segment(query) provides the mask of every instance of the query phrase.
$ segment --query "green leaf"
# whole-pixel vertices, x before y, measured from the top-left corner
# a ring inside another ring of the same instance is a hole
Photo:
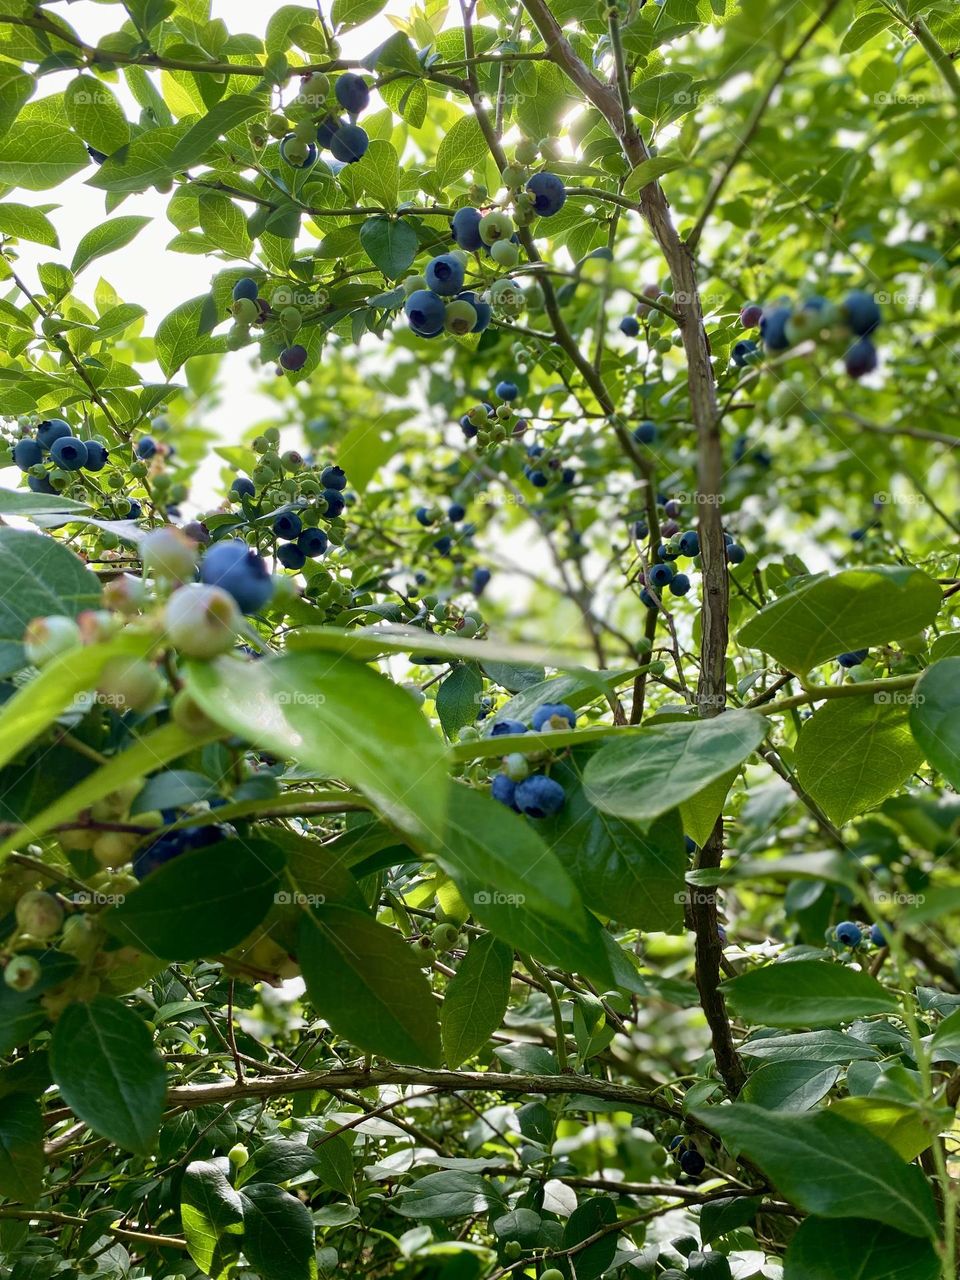
[[[800,1059],[795,1061],[770,1062],[751,1074],[739,1097],[741,1101],[751,1103],[768,1110],[799,1112],[807,1111],[827,1095],[836,1082],[839,1074],[839,1067],[834,1065],[825,1067],[819,1062]]]
[[[484,167],[487,156],[487,144],[475,115],[461,115],[444,134],[437,150],[435,167],[439,186],[445,187],[464,176],[468,171]]]
[[[70,269],[76,274],[92,260],[109,254],[131,242],[142,228],[152,220],[147,216],[130,215],[116,218],[99,224],[81,238],[73,257]]]
[[[0,139],[0,184],[10,188],[20,188],[36,191],[45,190],[58,185],[90,164],[91,160],[82,141],[78,135],[53,122],[40,120],[17,120]]]
[[[501,1211],[506,1208],[502,1195],[497,1185],[475,1173],[457,1170],[445,1170],[421,1177],[412,1188],[403,1190],[391,1203],[392,1210],[402,1216],[421,1220],[444,1219],[460,1219],[493,1211]]]
[[[129,144],[121,148],[108,158],[87,181],[88,186],[117,194],[143,192],[155,184],[169,181],[174,171],[172,156],[186,129],[185,124],[149,130],[133,138]]]
[[[761,742],[769,729],[764,717],[752,711],[733,711],[705,720],[657,725],[601,748],[588,763],[583,775],[587,798],[602,811],[637,821],[649,821],[686,801],[745,760]]]
[[[33,1207],[40,1195],[45,1161],[43,1145],[44,1127],[38,1102],[19,1094],[0,1097],[0,1196]]]
[[[721,984],[726,1001],[733,1010],[751,1023],[780,1027],[829,1027],[858,1018],[894,1011],[898,1007],[896,997],[868,974],[840,964],[816,960],[798,960],[771,964],[751,970]]]
[[[316,1154],[306,1143],[277,1137],[265,1143],[254,1152],[246,1163],[238,1171],[236,1178],[237,1187],[252,1182],[281,1184],[312,1170],[316,1162]]]
[[[0,136],[6,133],[17,117],[22,106],[33,94],[36,82],[33,76],[10,63],[4,62],[0,68]]]
[[[331,11],[331,21],[335,31],[347,30],[365,23],[382,11],[386,4],[386,0],[333,0]]]
[[[25,661],[22,639],[26,626],[33,618],[55,614],[66,614],[73,617],[83,610],[97,608],[100,600],[100,583],[75,554],[51,538],[32,532],[0,527],[0,676],[8,675],[22,667]]]
[[[700,847],[706,842],[722,812],[727,795],[738,773],[738,769],[733,769],[728,773],[721,776],[681,804],[680,813],[684,832]]]
[[[84,514],[91,511],[87,504],[56,494],[33,493],[29,490],[12,490],[0,489],[0,514],[24,516],[60,514]]]
[[[158,868],[138,887],[101,917],[108,931],[121,942],[170,961],[183,961],[218,954],[239,943],[263,920],[275,900],[284,860],[281,853],[267,840],[230,839],[190,851]]]
[[[243,1207],[239,1195],[231,1185],[227,1175],[214,1162],[194,1161],[187,1165],[181,1185],[181,1220],[190,1255],[201,1271],[214,1280],[221,1280],[239,1258],[240,1238],[243,1228]]]
[[[512,951],[489,933],[472,939],[467,952],[447,988],[441,1011],[441,1029],[444,1057],[451,1068],[458,1067],[486,1044],[501,1024],[507,1007],[510,992],[513,956]]]
[[[437,715],[446,736],[452,739],[463,726],[474,724],[477,718],[483,687],[483,680],[478,667],[473,663],[463,663],[456,667],[438,686],[435,699]]]
[[[909,724],[917,744],[925,757],[946,779],[955,790],[960,790],[960,718],[957,713],[960,708],[960,656],[944,658],[934,663],[923,672],[914,689],[910,699]]]
[[[355,200],[364,192],[388,209],[395,208],[399,197],[400,171],[398,154],[391,143],[383,139],[373,138],[370,142],[367,150],[360,160],[347,166],[340,174],[340,182],[346,193]]]
[[[222,136],[259,114],[266,113],[269,105],[263,100],[247,94],[238,93],[227,96],[214,105],[207,114],[193,124],[172,150],[169,160],[169,167],[176,170],[187,169],[199,161]]]
[[[616,1205],[612,1197],[600,1195],[586,1198],[574,1209],[564,1226],[562,1245],[566,1250],[583,1244],[601,1232],[600,1238],[575,1252],[576,1280],[596,1280],[608,1270],[617,1252],[617,1233],[608,1229],[618,1220]]]
[[[960,1008],[943,1020],[937,1027],[931,1039],[930,1045],[931,1057],[933,1061],[944,1060],[960,1063]]]
[[[917,569],[887,566],[852,569],[806,581],[795,589],[780,596],[751,617],[737,632],[737,643],[765,652],[790,670],[801,675],[838,654],[913,635],[928,626],[936,616],[942,599],[940,588],[934,580]]]
[[[380,1054],[400,1062],[424,1066],[438,1066],[442,1057],[437,1014],[427,980],[414,951],[398,934],[362,912],[324,904],[303,917],[300,928],[298,956],[311,1003],[337,1034],[355,1043],[362,1051]]]
[[[567,803],[557,816],[539,821],[536,829],[548,847],[553,850],[574,881],[589,908],[624,925],[649,931],[670,931],[681,927],[683,916],[684,875],[689,864],[677,811],[672,811],[655,820],[648,830],[600,811],[589,802],[582,785],[582,768],[591,759],[584,748],[551,770],[551,775],[565,787]]]
[[[155,1050],[149,1030],[139,1016],[117,1000],[101,995],[86,1003],[73,1003],[62,1013],[54,1028],[50,1051],[51,1073],[64,1101],[85,1124],[111,1142],[144,1156],[152,1150],[163,1114],[166,1084],[163,1062]]]
[[[252,245],[247,227],[247,220],[239,206],[225,196],[208,191],[202,195],[199,202],[199,219],[201,229],[213,245],[235,258],[248,259],[252,252]]]
[[[417,235],[413,228],[403,219],[390,220],[386,218],[374,217],[364,222],[360,229],[360,242],[371,261],[389,278],[394,279],[404,275],[412,264],[417,254],[419,243]]]
[[[658,180],[666,174],[684,166],[685,161],[681,158],[661,156],[649,158],[634,167],[624,183],[622,193],[626,196],[631,196],[636,194],[650,183]]]
[[[191,357],[201,355],[223,352],[226,348],[226,338],[211,336],[204,328],[204,317],[209,295],[204,295],[180,304],[161,321],[157,328],[155,339],[157,360],[168,379]]]
[[[784,1280],[850,1280],[858,1275],[872,1280],[937,1280],[941,1273],[940,1262],[932,1245],[882,1223],[853,1218],[840,1221],[811,1217],[802,1223],[790,1243],[784,1262]]]
[[[450,788],[447,822],[443,843],[429,846],[436,860],[458,885],[463,877],[479,882],[490,895],[504,895],[538,913],[585,935],[586,914],[573,882],[556,855],[538,833],[533,823],[519,816],[484,793],[457,783]]]
[[[714,1200],[703,1205],[700,1214],[700,1234],[703,1245],[711,1244],[717,1239],[730,1232],[752,1223],[762,1203],[762,1196],[742,1197],[741,1196]]]
[[[875,807],[907,780],[922,762],[922,754],[911,735],[907,706],[889,702],[890,694],[831,700],[821,707],[803,724],[797,741],[795,758],[797,779],[833,822],[840,826],[867,810]]]
[[[59,240],[54,226],[42,211],[31,206],[4,201],[0,206],[0,234],[17,237],[54,248],[59,248]]]
[[[909,1235],[936,1238],[939,1224],[931,1190],[920,1169],[904,1162],[892,1148],[860,1126],[824,1110],[797,1116],[781,1112],[768,1112],[751,1104],[737,1103],[728,1106],[694,1110],[694,1117],[719,1135],[728,1149],[747,1155],[773,1183],[777,1190],[806,1213],[829,1218],[861,1217],[884,1223],[894,1221]]]
[[[826,1031],[785,1035],[762,1035],[741,1044],[739,1051],[744,1056],[765,1060],[786,1061],[814,1061],[825,1064],[835,1063],[846,1064],[854,1061],[875,1059],[880,1056],[877,1049],[861,1040],[840,1032]]]
[[[443,746],[408,693],[362,664],[322,652],[288,654],[251,664],[227,658],[210,663],[187,663],[186,682],[193,697],[215,722],[269,751],[346,782],[367,794],[389,819],[409,833],[426,839],[443,830],[447,783]]]
[[[313,1223],[309,1209],[301,1200],[278,1187],[265,1183],[247,1184],[240,1195],[243,1211],[243,1250],[251,1266],[263,1280],[314,1280],[317,1275]]]
[[[70,124],[84,142],[105,154],[109,155],[130,141],[130,128],[119,101],[104,82],[90,75],[80,74],[67,85],[64,91],[65,110]]]

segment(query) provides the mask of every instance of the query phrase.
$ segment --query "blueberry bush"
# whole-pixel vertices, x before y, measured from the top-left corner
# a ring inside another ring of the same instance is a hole
[[[249,35],[200,0],[99,0],[113,20],[106,37],[83,29],[92,4],[0,0],[0,1230],[0,1276],[321,1280],[332,1275],[447,1280],[598,1280],[602,1277],[955,1280],[958,1264],[960,1048],[960,638],[957,475],[960,367],[960,20],[954,0],[392,0],[265,5],[261,32]],[[166,218],[170,262],[189,256],[197,292],[166,314],[108,259]],[[260,394],[228,436],[208,424],[238,367]],[[77,226],[78,182],[102,199],[102,217]]]

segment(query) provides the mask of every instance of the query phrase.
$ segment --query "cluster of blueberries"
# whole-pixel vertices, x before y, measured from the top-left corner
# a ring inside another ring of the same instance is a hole
[[[195,827],[181,828],[167,832],[143,847],[135,854],[132,866],[134,876],[141,881],[158,868],[189,850],[206,847],[220,842],[232,833],[228,825],[211,823]],[[167,810],[161,813],[165,826],[175,822],[179,816],[176,811]]]
[[[853,290],[838,306],[817,295],[801,300],[796,307],[784,302],[767,306],[751,303],[742,308],[740,317],[743,328],[758,329],[764,350],[769,353],[780,353],[807,339],[847,337],[852,336],[854,340],[844,351],[844,365],[849,376],[859,378],[877,369],[878,355],[872,336],[881,323],[880,307],[872,295],[862,290]],[[742,367],[759,358],[760,344],[750,339],[737,341],[731,351],[731,360],[736,367]]]
[[[317,559],[325,554],[329,546],[329,537],[325,531],[313,525],[306,525],[303,516],[304,508],[299,509],[289,506],[275,513],[271,527],[279,543],[276,553],[278,561],[286,568],[295,571],[301,570],[307,559]],[[340,466],[332,465],[322,469],[316,487],[320,489],[313,502],[314,510],[329,521],[341,516],[345,506],[344,492],[347,482],[346,474]],[[236,478],[231,487],[231,495],[240,502],[256,497],[256,486],[252,480],[242,476]]]
[[[491,791],[492,797],[514,811],[535,819],[543,819],[554,815],[562,809],[566,799],[563,785],[545,774],[532,772],[524,754],[517,752],[504,756],[501,772],[494,776]],[[576,727],[577,715],[569,705],[546,703],[536,709],[531,716],[529,729],[538,733],[567,730]],[[489,733],[493,737],[528,733],[528,726],[522,722],[505,718],[495,720]]]
[[[255,323],[263,324],[272,314],[270,304],[259,296],[259,286],[255,280],[245,276],[235,284],[232,293],[233,303],[230,311],[237,323],[246,326]],[[305,365],[308,355],[306,348],[298,343],[291,343],[282,349],[278,358],[278,373],[287,372],[298,372]],[[294,308],[289,309],[296,312],[298,328],[301,314]]]
[[[884,947],[888,944],[883,930],[877,923],[870,926],[869,930],[865,930],[854,921],[843,921],[838,924],[833,931],[834,938],[842,945],[851,949],[855,949],[861,946],[866,938],[876,947]]]
[[[40,422],[33,437],[26,436],[17,441],[12,454],[15,465],[27,475],[28,486],[33,492],[52,494],[57,492],[50,480],[50,471],[74,472],[81,470],[98,472],[106,465],[109,455],[106,445],[99,439],[82,440],[74,435],[68,423],[62,419],[54,418]]]
[[[435,338],[444,331],[459,335],[482,332],[489,324],[497,302],[512,306],[517,292],[514,282],[508,278],[495,281],[489,288],[487,298],[481,298],[475,291],[463,290],[468,254],[485,250],[497,265],[508,269],[520,261],[515,219],[505,210],[493,209],[485,213],[474,207],[463,206],[454,213],[450,226],[456,249],[432,258],[422,275],[409,276],[403,283],[405,294],[404,312],[413,333],[422,338]],[[530,176],[525,189],[534,213],[541,217],[553,217],[563,206],[567,195],[562,180],[548,171]]]
[[[665,588],[676,597],[686,596],[691,587],[690,576],[674,569],[673,562],[681,558],[696,559],[700,553],[699,533],[693,529],[681,532],[675,518],[680,514],[680,504],[674,499],[667,499],[664,504],[664,512],[667,517],[660,529],[667,538],[656,547],[656,560],[648,568],[645,577],[646,586],[640,592],[640,600],[647,608],[657,608],[660,594]],[[724,535],[727,562],[732,565],[740,565],[746,557],[746,550],[726,531]],[[649,531],[645,521],[637,521],[634,526],[634,535],[638,540],[646,537]]]
[[[339,76],[334,84],[334,93],[338,104],[351,118],[348,123],[324,111],[313,113],[297,123],[292,131],[286,133],[286,118],[280,115],[269,123],[270,132],[284,130],[280,142],[280,153],[284,160],[294,168],[303,169],[311,167],[316,161],[320,150],[329,150],[337,163],[348,164],[360,160],[367,150],[369,143],[367,132],[356,123],[356,117],[369,106],[370,89],[361,76],[348,71]],[[302,81],[299,97],[300,102],[323,104],[329,92],[329,79],[322,73],[313,73]]]
[[[697,1148],[687,1138],[678,1135],[671,1140],[667,1149],[677,1160],[680,1167],[685,1174],[695,1178],[700,1176],[706,1168],[706,1160]]]

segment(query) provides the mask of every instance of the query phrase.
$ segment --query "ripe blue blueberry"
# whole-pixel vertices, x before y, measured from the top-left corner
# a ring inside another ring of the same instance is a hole
[[[746,304],[742,309],[740,315],[740,321],[743,327],[749,329],[758,327],[763,314],[763,308],[758,304]]]
[[[471,590],[474,595],[478,597],[483,593],[491,578],[491,571],[483,566],[474,570],[471,582]]]
[[[291,167],[302,169],[310,168],[316,161],[318,153],[315,144],[309,143],[304,147],[292,132],[281,140],[279,149],[282,157]]]
[[[27,472],[32,466],[39,465],[43,460],[43,451],[39,443],[35,439],[25,438],[18,441],[13,450],[13,461],[21,471]]]
[[[529,472],[528,478],[534,487],[543,488],[547,486],[548,482],[548,477],[544,472],[538,469],[534,469]]]
[[[303,368],[309,355],[306,350],[301,344],[295,344],[281,351],[279,358],[279,364],[285,371],[296,372]]]
[[[333,134],[329,144],[331,152],[336,159],[343,163],[352,163],[358,161],[366,153],[369,143],[367,132],[359,126],[352,124],[341,124]]]
[[[691,558],[697,556],[700,551],[699,536],[697,530],[688,530],[681,535],[679,541],[680,552],[683,556]]]
[[[424,275],[430,289],[442,296],[449,296],[458,293],[462,288],[464,280],[464,265],[460,258],[450,254],[443,254],[434,258],[428,263]]]
[[[37,429],[36,437],[38,444],[47,451],[57,439],[71,436],[72,432],[67,422],[61,419],[50,419],[40,423]]]
[[[28,487],[33,493],[55,494],[56,492],[49,479],[46,475],[39,477],[29,475],[27,481]]]
[[[694,840],[690,836],[685,834],[684,837],[686,852],[691,855],[696,852],[697,846]]]
[[[445,309],[441,297],[431,290],[415,290],[404,302],[404,311],[409,321],[411,329],[420,336],[434,336],[442,331],[444,325]]]
[[[297,545],[307,558],[319,558],[326,552],[329,542],[326,533],[318,528],[307,528],[302,532],[297,540]]]
[[[514,794],[514,801],[519,811],[529,817],[536,819],[546,818],[560,812],[565,802],[565,792],[561,784],[543,774],[532,774],[517,785]]]
[[[238,498],[249,497],[254,497],[256,492],[253,482],[248,477],[238,477],[232,482],[230,492]]]
[[[87,440],[85,444],[87,457],[84,466],[86,470],[97,472],[103,469],[108,459],[109,455],[107,448],[98,440]]]
[[[140,439],[136,444],[135,449],[137,457],[144,460],[154,457],[157,451],[157,446],[156,441],[151,437],[147,436]]]
[[[139,501],[133,500],[128,500],[126,518],[131,520],[141,518],[142,514],[142,507]]]
[[[647,537],[649,533],[649,527],[645,520],[638,520],[634,522],[632,533],[635,540],[641,540]]]
[[[658,607],[654,598],[646,588],[642,588],[639,597],[642,604],[649,609]]]
[[[792,309],[788,306],[781,305],[765,309],[761,318],[759,327],[762,339],[767,349],[771,351],[780,351],[787,350],[790,345],[786,332],[786,326],[792,314]]]
[[[471,422],[468,414],[465,414],[460,417],[459,423],[465,438],[469,440],[476,437],[479,433],[477,427]]]
[[[302,531],[302,520],[296,512],[288,511],[279,513],[273,523],[273,532],[278,538],[288,541],[294,541]]]
[[[852,668],[864,662],[868,655],[869,649],[863,649],[859,650],[845,652],[837,656],[836,660],[839,665],[844,668]]]
[[[286,542],[277,548],[277,559],[285,568],[296,571],[302,568],[306,561],[306,557],[303,551],[296,543]]]
[[[463,207],[456,211],[451,221],[451,231],[455,242],[459,248],[472,252],[481,250],[484,246],[479,233],[479,226],[482,216],[478,209],[470,207]]]
[[[876,348],[870,338],[862,337],[845,352],[844,361],[847,374],[853,378],[858,379],[875,370],[878,365],[878,356]]]
[[[567,704],[558,704],[544,703],[534,711],[531,718],[531,726],[534,731],[540,731],[546,727],[557,727],[552,724],[553,721],[565,721],[570,728],[576,727],[577,716],[575,711]]]
[[[680,1166],[684,1173],[693,1176],[699,1176],[704,1170],[706,1166],[706,1162],[703,1156],[694,1147],[681,1152],[679,1159]]]
[[[454,523],[458,523],[464,519],[466,514],[465,506],[458,502],[452,502],[447,510],[447,515],[449,520]]]
[[[86,447],[84,442],[71,436],[58,438],[53,444],[50,451],[52,460],[63,470],[68,471],[78,470],[85,465],[87,457]]]
[[[429,527],[433,522],[433,517],[430,510],[424,506],[416,508],[415,517],[419,524],[424,527]]]
[[[497,737],[510,734],[525,734],[528,728],[520,721],[507,718],[495,720],[490,732],[490,736]]]
[[[519,388],[515,383],[503,380],[497,383],[495,390],[496,395],[501,400],[507,402],[515,400],[519,394]]]
[[[515,801],[516,785],[505,773],[499,773],[493,777],[491,792],[494,799],[509,808],[518,811]]]
[[[166,833],[139,850],[133,860],[132,870],[135,877],[140,881],[160,867],[185,852],[187,848],[187,832],[183,829]]]
[[[731,542],[727,547],[726,556],[728,562],[732,565],[739,565],[746,559],[746,552],[744,548],[735,542]]]
[[[336,465],[332,465],[325,468],[322,472],[320,478],[321,485],[325,488],[328,488],[340,491],[346,489],[347,478],[343,469]]]
[[[877,924],[872,924],[870,931],[870,940],[876,947],[883,947],[887,945],[887,940],[882,928]]]
[[[244,277],[237,281],[232,290],[232,297],[234,301],[245,299],[253,301],[257,300],[258,296],[258,285],[256,281],[248,277]]]
[[[534,197],[534,207],[537,214],[542,217],[549,217],[554,215],[565,205],[566,193],[562,180],[555,175],[547,172],[542,172],[531,176],[525,187]]]
[[[619,322],[619,328],[622,333],[629,337],[638,337],[640,330],[639,320],[634,315],[626,315]]]
[[[206,552],[200,566],[200,578],[203,583],[220,586],[232,596],[243,613],[248,614],[254,613],[265,605],[272,595],[274,584],[265,560],[238,538],[214,543]]]
[[[433,544],[434,548],[442,555],[446,556],[450,553],[452,546],[452,538],[447,535],[443,535],[435,540]]]
[[[689,577],[682,573],[676,573],[669,583],[668,588],[673,595],[680,597],[686,595],[689,591],[691,587],[691,583]]]
[[[649,569],[647,575],[648,584],[659,591],[668,585],[674,576],[674,571],[669,564],[661,562],[653,565]]]
[[[334,519],[340,516],[345,506],[345,500],[344,496],[340,491],[335,489],[326,488],[322,491],[322,495],[326,502],[327,508],[325,514],[327,519]]]
[[[333,137],[341,126],[341,121],[333,116],[327,116],[318,124],[316,137],[317,143],[321,148],[326,149],[330,148]]]
[[[861,929],[854,921],[843,921],[836,926],[835,937],[842,945],[853,948],[859,946],[863,937]]]
[[[657,429],[655,423],[649,420],[645,420],[636,427],[633,433],[634,440],[638,443],[648,445],[654,443],[657,438]]]
[[[361,76],[351,72],[346,72],[336,80],[334,88],[336,98],[343,109],[353,115],[359,114],[368,107],[370,99],[370,90],[366,83]]]
[[[864,337],[874,332],[880,324],[881,314],[879,306],[872,295],[862,290],[855,290],[848,294],[842,303],[842,313],[851,331],[860,337]]]
[[[675,561],[680,557],[681,553],[678,547],[674,548],[664,543],[660,543],[657,548],[656,556],[658,560],[669,563]],[[666,531],[666,526],[663,526],[663,531]]]
[[[577,474],[574,468],[568,467],[564,467],[561,473],[561,480],[564,485],[571,486],[576,482]]]
[[[746,365],[750,357],[759,350],[756,343],[748,339],[744,339],[736,343],[731,350],[731,357],[733,364],[737,367],[742,367]]]

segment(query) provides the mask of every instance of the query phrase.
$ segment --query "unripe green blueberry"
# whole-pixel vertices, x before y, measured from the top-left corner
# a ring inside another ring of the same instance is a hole
[[[155,667],[142,658],[115,657],[108,660],[102,670],[97,687],[97,691],[101,699],[119,710],[144,710],[158,700],[163,689],[164,681]]]
[[[565,1279],[561,1271],[555,1268],[549,1268],[541,1273],[540,1280],[565,1280]]]
[[[545,298],[542,287],[539,282],[533,281],[526,288],[525,295],[527,308],[532,312],[537,312],[542,311],[545,303]]]
[[[138,479],[142,479],[146,477],[149,470],[148,465],[145,461],[137,460],[130,464],[129,471],[131,476]]]
[[[538,148],[541,154],[545,159],[556,160],[562,158],[563,148],[561,140],[555,137],[547,137],[540,140],[538,144]]]
[[[276,446],[280,440],[280,429],[275,426],[270,426],[264,430],[263,435],[266,440],[272,445]]]
[[[259,320],[260,310],[256,301],[248,298],[238,298],[231,305],[230,310],[233,317],[240,325],[248,326]]]
[[[270,444],[263,435],[259,435],[253,441],[251,447],[256,454],[263,454],[270,450]]]
[[[425,276],[421,275],[410,275],[403,280],[402,285],[405,296],[409,296],[413,293],[421,290],[425,290],[429,287]]]
[[[107,610],[85,610],[78,615],[77,622],[84,645],[100,643],[113,637],[120,629],[123,624],[122,619]]]
[[[519,247],[510,240],[502,240],[494,243],[490,249],[491,258],[500,266],[509,269],[518,263],[520,255]]]
[[[120,540],[117,534],[111,531],[103,531],[100,535],[100,545],[102,550],[115,550],[120,544]]]
[[[54,896],[42,890],[33,890],[24,894],[18,899],[15,910],[16,923],[19,929],[37,939],[45,939],[54,936],[61,928],[64,913],[60,904]]]
[[[927,644],[925,633],[921,632],[899,640],[899,645],[901,649],[905,654],[918,655],[925,652]]]
[[[539,148],[537,144],[534,140],[527,138],[521,138],[515,149],[515,158],[518,163],[524,165],[530,165],[534,163],[538,157],[539,153]]]
[[[489,295],[491,304],[496,310],[508,314],[519,314],[523,309],[525,302],[524,295],[519,285],[511,279],[505,278],[496,281],[490,286]]]
[[[164,613],[165,628],[170,641],[181,653],[193,658],[213,658],[234,647],[237,633],[242,624],[242,618],[233,597],[219,587],[197,583],[188,583],[176,590],[167,602]]]
[[[302,314],[298,308],[293,306],[288,306],[283,309],[280,314],[280,320],[287,334],[292,335],[299,331],[302,324]]]
[[[472,304],[465,300],[455,300],[446,307],[444,322],[444,326],[447,331],[457,335],[465,335],[472,331],[477,321],[477,313]]]
[[[26,658],[29,662],[37,666],[42,666],[59,655],[79,646],[82,639],[79,626],[75,619],[62,615],[54,615],[47,617],[33,619],[26,628],[23,641]]]
[[[6,986],[16,991],[22,992],[27,991],[34,987],[41,976],[41,967],[38,961],[32,956],[16,955],[9,960],[5,966],[3,975]]]
[[[459,932],[455,925],[447,923],[437,924],[430,936],[432,945],[439,951],[448,951],[456,945],[459,937]]]
[[[518,782],[522,781],[530,774],[530,764],[522,753],[511,753],[503,758],[503,770],[511,780]]]
[[[142,579],[126,574],[121,574],[103,587],[103,603],[109,609],[129,615],[138,613],[146,598],[146,589]]]
[[[242,1168],[249,1160],[249,1151],[245,1145],[238,1143],[233,1146],[228,1153],[228,1159],[232,1167],[236,1169]]]
[[[509,165],[503,170],[502,177],[503,182],[506,187],[512,190],[516,190],[523,186],[526,180],[527,172],[524,166],[515,164]]]
[[[478,729],[472,725],[466,725],[461,728],[458,733],[458,742],[464,742],[475,741],[479,740],[480,735]]]
[[[483,403],[472,407],[467,414],[468,419],[472,425],[479,428],[486,425],[489,417],[488,411]]]
[[[493,210],[482,217],[478,226],[478,232],[484,244],[490,246],[504,239],[509,240],[515,230],[515,225],[511,216],[503,210]]]
[[[298,97],[313,106],[320,106],[327,97],[330,90],[330,83],[328,77],[323,72],[313,72],[305,78],[301,84]]]
[[[312,120],[308,118],[304,118],[297,121],[292,131],[295,139],[299,142],[307,145],[314,141],[316,137],[316,127]]]
[[[464,617],[458,625],[457,632],[458,636],[462,638],[469,639],[475,637],[480,629],[480,625],[475,619],[468,617]]]
[[[518,1259],[522,1256],[523,1248],[521,1244],[518,1240],[513,1239],[508,1241],[504,1244],[503,1251],[503,1255],[506,1260],[510,1261],[514,1261]]]
[[[513,418],[514,412],[509,404],[504,403],[498,406],[496,410],[496,417],[502,422],[508,422]]]
[[[150,531],[139,544],[144,569],[161,579],[174,582],[187,582],[193,578],[199,557],[197,544],[189,538],[179,529],[173,526],[167,526]]]
[[[120,867],[130,861],[139,838],[135,833],[117,832],[104,832],[99,834],[93,845],[92,854],[101,866],[109,868]]]
[[[175,696],[171,704],[170,712],[172,720],[184,731],[194,736],[205,736],[214,731],[217,727],[186,690],[182,689]]]
[[[648,671],[650,675],[656,677],[661,676],[665,673],[666,665],[661,659],[648,663]]]

